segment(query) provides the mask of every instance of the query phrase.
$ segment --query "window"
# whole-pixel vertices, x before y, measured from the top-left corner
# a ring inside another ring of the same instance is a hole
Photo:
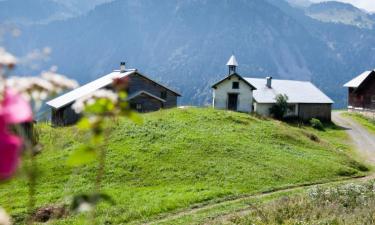
[[[371,96],[371,102],[374,103],[375,103],[375,95]]]
[[[136,105],[136,109],[137,111],[141,111],[142,109],[142,104],[138,103]]]
[[[239,82],[233,82],[232,85],[232,89],[239,89]]]
[[[160,95],[162,99],[166,99],[167,97],[167,92],[165,91],[161,91],[161,95]]]

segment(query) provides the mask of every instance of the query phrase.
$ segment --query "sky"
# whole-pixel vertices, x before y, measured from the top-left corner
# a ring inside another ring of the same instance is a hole
[[[343,2],[350,3],[355,6],[359,8],[361,8],[371,12],[375,12],[375,0],[335,0],[338,1]],[[319,2],[326,1],[328,0],[310,0],[313,2]]]

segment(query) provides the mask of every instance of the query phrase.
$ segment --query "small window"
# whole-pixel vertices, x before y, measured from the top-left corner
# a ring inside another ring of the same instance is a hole
[[[136,109],[137,111],[141,111],[142,109],[142,104],[138,103],[136,105]]]
[[[232,89],[239,89],[239,82],[233,82],[232,85]]]
[[[375,95],[371,96],[371,102],[374,103],[375,103]]]
[[[165,91],[161,91],[161,97],[162,99],[166,99],[167,97],[167,92]]]

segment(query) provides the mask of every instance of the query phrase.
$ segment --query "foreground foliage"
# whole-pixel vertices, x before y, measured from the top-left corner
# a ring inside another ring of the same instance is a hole
[[[321,187],[317,186],[308,190],[307,193],[289,197],[284,197],[266,204],[254,205],[250,211],[244,215],[236,215],[223,219],[220,221],[216,220],[214,224],[239,224],[244,225],[249,224],[253,225],[272,224],[359,224],[375,224],[375,184],[373,180],[362,184],[351,183],[332,187]]]
[[[104,204],[99,205],[99,224],[118,224],[152,219],[161,213],[165,213],[188,207],[196,203],[271,190],[284,187],[361,175],[367,168],[348,156],[351,152],[347,145],[345,132],[333,126],[327,126],[325,131],[317,131],[311,128],[299,128],[277,121],[258,118],[245,114],[209,109],[172,109],[143,115],[144,125],[136,125],[123,119],[113,120],[104,126],[112,132],[107,141],[107,171],[103,178],[102,192],[112,196],[116,204],[112,206]],[[36,158],[40,166],[40,175],[36,192],[36,203],[38,207],[67,204],[70,197],[93,189],[92,181],[96,176],[97,162],[73,169],[64,164],[71,154],[89,135],[75,127],[53,128],[47,125],[40,124],[41,141],[45,148]],[[18,222],[25,217],[25,197],[27,193],[25,180],[15,179],[0,187],[0,205],[4,206]],[[70,214],[52,222],[54,224],[82,224],[83,214]]]

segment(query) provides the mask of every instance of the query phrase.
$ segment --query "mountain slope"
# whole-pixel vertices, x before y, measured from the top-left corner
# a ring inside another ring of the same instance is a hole
[[[342,3],[341,2],[329,1],[330,2],[325,2],[313,4],[306,9],[307,15],[315,19],[325,22],[341,23],[349,25],[358,26],[359,28],[363,28],[372,29],[375,22],[369,14],[357,8],[350,4]]]
[[[100,5],[89,13],[72,19],[28,27],[23,30],[23,36],[15,40],[7,40],[6,45],[13,52],[21,56],[34,49],[48,46],[54,49],[50,60],[44,65],[47,69],[53,64],[58,65],[61,72],[68,74],[83,83],[108,73],[117,68],[120,61],[127,61],[129,67],[135,67],[146,74],[179,90],[184,95],[180,104],[209,104],[211,97],[210,85],[227,74],[225,64],[230,54],[235,53],[240,63],[239,73],[244,76],[263,77],[271,75],[276,78],[310,80],[336,101],[336,107],[344,107],[346,103],[346,91],[342,86],[345,82],[368,68],[372,68],[375,57],[372,46],[375,40],[375,32],[371,29],[362,29],[356,26],[339,23],[322,22],[305,15],[304,9],[291,7],[287,2],[276,0],[254,0],[250,1],[210,0],[199,1],[189,0],[161,0],[157,2],[150,0],[118,0]],[[30,73],[29,69],[20,67],[17,74]]]
[[[116,206],[102,205],[97,215],[101,215],[99,224],[124,224],[157,216],[158,214],[188,207],[196,203],[276,189],[282,187],[343,178],[363,174],[360,170],[361,165],[349,157],[350,149],[346,142],[346,131],[328,126],[325,132],[319,132],[307,127],[299,128],[273,120],[257,118],[246,114],[210,109],[192,109],[165,110],[144,115],[144,125],[136,125],[124,120],[109,124],[112,134],[107,143],[107,156],[106,175],[103,181],[103,190],[115,199]],[[40,172],[37,189],[37,205],[41,206],[59,203],[66,203],[67,196],[91,191],[95,179],[96,163],[75,169],[66,166],[66,159],[76,147],[85,142],[85,132],[78,132],[75,127],[53,128],[47,125],[39,124],[43,149],[37,156]],[[0,190],[0,196],[12,196],[0,199],[0,205],[6,207],[17,220],[17,225],[24,217],[27,195],[24,177],[5,183]],[[73,214],[55,224],[82,224],[79,215]]]
[[[275,77],[308,80],[314,80],[319,74],[328,73],[329,69],[321,66],[329,62],[333,66],[335,56],[326,48],[325,43],[314,37],[299,23],[276,7],[262,0],[232,2],[227,0],[183,1],[170,1],[164,0],[156,2],[149,0],[138,1],[126,0],[113,2],[99,6],[86,16],[43,26],[33,27],[24,31],[24,38],[20,38],[13,46],[18,46],[23,42],[27,42],[30,49],[44,45],[50,46],[54,51],[51,62],[58,64],[63,71],[84,82],[117,68],[120,60],[127,60],[128,64],[139,69],[149,75],[175,86],[183,92],[183,103],[203,104],[210,101],[210,84],[226,75],[225,63],[230,54],[235,53],[240,62],[240,74],[258,76],[274,75]]]
[[[21,25],[28,25],[36,23],[47,23],[54,20],[59,19],[67,18],[72,16],[74,12],[70,10],[63,5],[49,0],[6,0],[4,1],[0,1],[0,19],[1,23],[9,23]]]
[[[46,24],[56,20],[61,20],[82,15],[86,13],[94,8],[98,5],[102,4],[106,2],[110,2],[112,0],[78,0],[80,1],[72,0],[4,0],[0,2],[0,19],[1,23],[9,23],[21,26],[36,24]]]

